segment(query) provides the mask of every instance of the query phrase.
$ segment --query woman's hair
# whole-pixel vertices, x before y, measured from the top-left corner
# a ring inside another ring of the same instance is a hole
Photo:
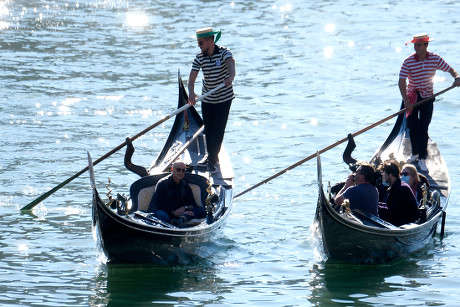
[[[408,170],[409,174],[413,176],[414,179],[416,184],[418,184],[419,181],[420,183],[420,179],[417,170],[415,166],[411,164],[405,164],[402,168],[403,170],[406,169]]]

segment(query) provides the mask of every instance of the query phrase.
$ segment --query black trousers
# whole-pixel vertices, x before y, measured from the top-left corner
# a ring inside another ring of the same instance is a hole
[[[225,102],[213,104],[209,103],[202,103],[202,110],[203,120],[205,128],[204,130],[206,137],[206,142],[208,154],[208,159],[210,164],[214,164],[218,162],[218,154],[220,150],[223,139],[228,118],[232,100],[230,100]]]
[[[420,159],[426,159],[428,155],[427,149],[428,137],[428,128],[432,118],[433,111],[435,98],[432,99],[413,109],[412,113],[407,118],[407,123],[410,130],[410,138],[412,150],[412,154],[414,155],[418,154]],[[417,101],[424,99],[420,95],[418,91],[417,93],[418,97]]]

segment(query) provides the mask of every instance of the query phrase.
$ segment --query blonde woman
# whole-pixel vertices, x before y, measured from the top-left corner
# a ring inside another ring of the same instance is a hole
[[[419,204],[423,197],[423,192],[422,187],[424,183],[428,186],[426,187],[429,188],[429,184],[428,181],[424,175],[418,174],[417,170],[415,166],[411,164],[405,164],[401,172],[401,181],[405,182],[409,185],[417,200],[418,205]]]

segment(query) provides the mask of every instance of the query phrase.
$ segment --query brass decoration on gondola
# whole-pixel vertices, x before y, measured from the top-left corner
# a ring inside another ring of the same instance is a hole
[[[359,224],[363,224],[363,222],[355,216],[352,212],[350,208],[350,201],[347,199],[345,199],[341,206],[343,213],[348,219],[353,221]]]
[[[423,194],[422,203],[422,208],[426,208],[428,195],[428,189],[426,184],[423,184],[422,189]]]
[[[183,131],[188,131],[189,129],[190,123],[189,125],[188,113],[186,109],[184,112],[184,123],[183,128],[182,126]]]
[[[428,193],[428,189],[426,184],[423,184],[422,189],[423,196],[422,199],[421,204],[419,208],[420,218],[420,222],[422,223],[426,222],[427,218],[427,205]]]
[[[106,188],[108,191],[106,195],[109,199],[110,201],[112,198],[112,196],[110,195],[112,191],[110,188],[111,182],[110,176],[108,179],[108,186],[107,184]]]
[[[206,190],[208,194],[208,195],[205,201],[206,207],[207,219],[207,223],[209,224],[213,223],[214,220],[213,213],[215,205],[219,200],[219,196],[215,193],[212,192],[212,186],[209,180],[207,182],[208,186]]]
[[[351,213],[350,207],[350,203],[348,199],[345,199],[341,205],[343,212],[344,213],[348,215],[352,214]]]

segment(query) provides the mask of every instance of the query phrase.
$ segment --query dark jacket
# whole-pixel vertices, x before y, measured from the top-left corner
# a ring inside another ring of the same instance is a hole
[[[192,206],[196,209],[197,205],[194,199],[192,191],[190,187],[184,179],[178,184],[173,181],[172,175],[170,175],[164,178],[163,178],[157,183],[154,195],[153,194],[152,200],[149,206],[148,212],[154,212],[157,210],[161,210],[165,212],[169,215],[175,210],[183,206]]]
[[[387,189],[386,206],[379,206],[379,217],[396,226],[399,226],[417,221],[419,218],[419,214],[417,202],[411,188],[404,182],[403,182],[398,178],[391,187]]]

